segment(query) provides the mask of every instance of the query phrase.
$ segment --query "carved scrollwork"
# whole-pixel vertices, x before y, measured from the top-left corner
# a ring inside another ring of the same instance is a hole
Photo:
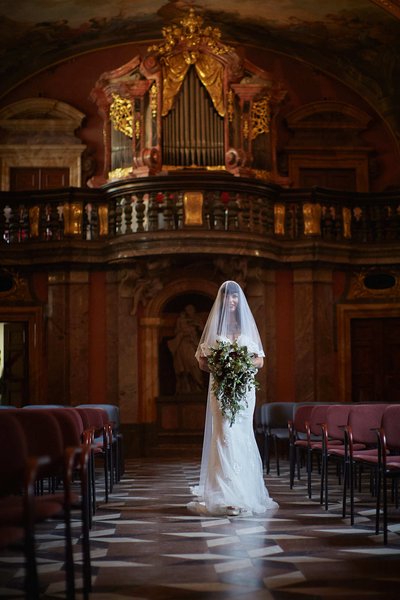
[[[270,97],[271,96],[267,95],[262,98],[253,102],[252,109],[251,117],[252,123],[251,138],[254,139],[259,135],[270,131]]]
[[[133,128],[132,105],[130,100],[122,97],[117,94],[112,93],[113,101],[109,109],[110,119],[113,126],[116,130],[120,131],[130,138],[133,138]]]

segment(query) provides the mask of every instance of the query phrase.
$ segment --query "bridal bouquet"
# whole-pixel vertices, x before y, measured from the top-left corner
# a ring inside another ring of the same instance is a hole
[[[253,359],[254,355],[249,353],[246,346],[239,346],[237,342],[223,341],[217,341],[215,346],[212,347],[208,356],[208,365],[213,377],[213,382],[212,389],[218,401],[223,416],[229,420],[231,427],[235,421],[236,416],[239,411],[247,405],[246,396],[246,392],[253,386],[258,388],[258,383],[255,378],[258,369],[253,364]]]

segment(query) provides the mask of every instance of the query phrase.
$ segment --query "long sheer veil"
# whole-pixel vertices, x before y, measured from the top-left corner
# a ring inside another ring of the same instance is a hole
[[[240,286],[234,281],[226,281],[221,286],[210,312],[195,354],[197,360],[209,354],[210,350],[217,340],[237,340],[238,344],[246,346],[250,352],[261,357],[265,356],[258,329],[244,293]],[[210,375],[207,404],[199,486],[192,488],[192,492],[199,497],[203,496],[204,487],[207,470],[212,432],[212,417],[210,405],[210,400],[212,381],[212,376]],[[238,303],[233,320],[228,298],[232,294],[238,294]]]

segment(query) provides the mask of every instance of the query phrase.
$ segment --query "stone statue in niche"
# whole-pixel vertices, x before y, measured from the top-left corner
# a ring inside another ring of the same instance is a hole
[[[174,337],[168,341],[168,347],[173,357],[173,363],[176,379],[176,393],[185,393],[198,392],[204,390],[204,381],[202,373],[198,366],[195,354],[200,338],[203,327],[202,321],[195,308],[192,304],[188,304],[177,318]]]

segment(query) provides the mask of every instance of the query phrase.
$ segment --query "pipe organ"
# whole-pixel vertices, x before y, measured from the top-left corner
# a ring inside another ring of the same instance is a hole
[[[190,9],[189,14],[178,23],[162,29],[163,43],[149,47],[145,56],[138,56],[119,68],[101,75],[91,93],[91,99],[96,102],[104,124],[104,175],[101,181],[91,182],[94,186],[111,180],[147,176],[178,169],[223,169],[236,176],[260,177],[270,182],[282,183],[277,170],[275,148],[275,118],[286,94],[277,81],[273,81],[269,73],[244,60],[240,60],[234,48],[221,42],[221,31],[210,26],[203,27],[203,18]]]

